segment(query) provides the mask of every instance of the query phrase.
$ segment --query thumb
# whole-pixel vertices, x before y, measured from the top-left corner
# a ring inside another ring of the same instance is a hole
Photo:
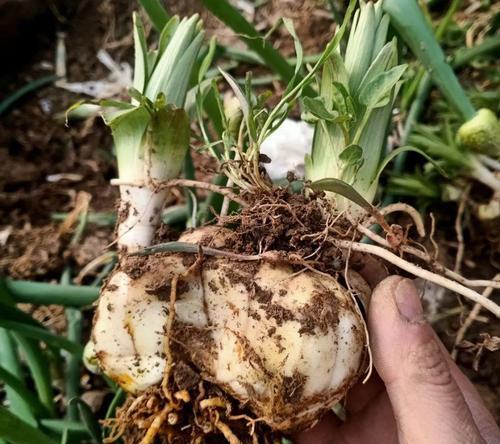
[[[374,290],[369,308],[368,323],[375,367],[386,386],[397,423],[400,442],[416,444],[423,443],[483,443],[482,439],[460,389],[452,376],[448,362],[431,327],[424,319],[422,306],[416,289],[411,280],[393,276],[382,281]]]

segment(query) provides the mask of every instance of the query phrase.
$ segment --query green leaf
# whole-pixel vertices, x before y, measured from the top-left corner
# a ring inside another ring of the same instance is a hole
[[[407,67],[407,65],[400,65],[378,74],[360,90],[359,97],[359,102],[368,108],[371,109],[382,107],[388,104],[390,99],[391,93],[393,88],[400,79]]]
[[[359,90],[361,91],[367,85],[376,78],[377,75],[384,72],[391,67],[391,61],[394,61],[394,57],[397,56],[397,43],[395,37],[392,41],[385,44],[371,64],[368,70],[364,76],[360,84]]]
[[[387,189],[392,195],[409,196],[421,199],[425,198],[434,200],[440,198],[441,194],[441,190],[439,185],[437,182],[430,180],[433,178],[425,177],[419,174],[397,174],[391,173],[387,185]]]
[[[186,111],[180,108],[175,108],[169,105],[156,110],[153,114],[148,135],[148,149],[151,156],[151,164],[148,172],[151,178],[162,181],[168,180],[177,176],[182,168],[184,159],[189,146],[189,139],[190,135],[189,120]]]
[[[66,357],[65,396],[67,400],[79,395],[80,391],[81,369],[81,357],[77,355],[69,354]],[[82,342],[83,317],[81,312],[78,308],[66,307],[65,312],[67,323],[67,339],[78,344]],[[63,274],[60,280],[62,284],[68,284],[71,280],[71,270],[69,266],[66,266]],[[79,417],[77,408],[73,407],[68,407],[67,412],[67,419],[77,421]]]
[[[40,423],[43,427],[52,432],[59,434],[63,434],[65,430],[72,433],[76,433],[82,435],[88,436],[88,430],[86,426],[80,422],[76,421],[63,420],[59,419],[41,419]]]
[[[159,93],[163,92],[168,101],[178,107],[182,107],[186,92],[191,70],[197,57],[198,51],[202,41],[202,34],[198,29],[200,24],[198,15],[194,15],[188,19],[183,19],[177,27],[164,52],[158,56],[158,60],[151,75],[144,94],[151,100],[156,100]],[[174,99],[178,100],[181,97],[182,102],[174,101]]]
[[[31,376],[34,381],[38,397],[52,415],[55,415],[54,394],[52,388],[52,379],[50,373],[50,366],[46,351],[42,349],[37,340],[30,339],[16,332],[11,332],[12,336],[15,340],[20,351],[24,358],[26,363],[30,370]]]
[[[0,329],[0,361],[2,364],[10,373],[21,376],[22,372],[18,351],[9,332],[4,329]],[[15,414],[21,419],[31,425],[36,425],[36,420],[33,414],[29,403],[16,392],[7,385],[5,388],[6,396],[10,407],[10,411]],[[22,380],[23,387],[26,387],[24,380]]]
[[[361,80],[367,71],[372,61],[372,53],[375,40],[377,25],[377,19],[372,1],[367,3],[362,2],[354,17],[344,57],[346,69],[349,75],[349,87],[350,91],[357,91]]]
[[[116,408],[120,406],[125,402],[126,398],[126,393],[123,389],[119,388],[116,392],[107,409],[105,416],[106,419],[114,416],[115,414]]]
[[[207,8],[227,26],[237,33],[250,49],[256,52],[267,66],[281,77],[286,82],[290,81],[294,75],[294,69],[278,51],[257,32],[253,25],[246,20],[227,0],[202,0],[202,2]],[[313,94],[310,89],[308,95]]]
[[[17,280],[5,279],[5,285],[15,301],[18,302],[47,305],[52,304],[77,307],[86,306],[90,305],[97,300],[99,293],[99,289],[95,287],[70,285],[59,285],[46,283]]]
[[[54,75],[50,75],[48,76],[44,76],[34,80],[26,84],[26,85],[15,91],[3,99],[0,103],[0,115],[7,111],[13,104],[24,96],[31,92],[35,91],[43,86],[50,84],[58,80],[58,77]]]
[[[326,107],[324,98],[320,97],[313,98],[305,97],[303,101],[304,108],[315,117],[328,121],[334,121],[338,116],[338,112],[334,111],[329,111]]]
[[[16,392],[30,407],[34,415],[40,417],[48,414],[48,411],[35,395],[26,388],[23,381],[13,374],[4,368],[0,366],[0,380],[8,387]]]
[[[4,318],[0,318],[0,327],[17,332],[24,336],[46,342],[49,345],[59,349],[64,349],[72,353],[80,354],[84,351],[81,345],[70,341],[62,337],[58,336],[43,328],[17,321],[8,320]]]
[[[425,158],[434,165],[439,173],[445,177],[449,177],[448,176],[445,171],[440,167],[438,163],[423,151],[415,147],[411,146],[404,146],[396,149],[392,151],[389,155],[385,157],[380,166],[373,181],[374,183],[378,183],[381,174],[388,164],[396,157],[404,152],[415,152],[419,154]]]
[[[138,15],[134,11],[133,16],[133,26],[134,48],[134,68],[133,87],[140,92],[144,92],[148,76],[147,46],[146,41],[143,24]]]
[[[339,155],[339,160],[343,161],[344,167],[351,166],[356,166],[360,165],[363,161],[363,149],[359,145],[351,144],[344,149]]]
[[[331,192],[338,194],[348,199],[364,209],[371,214],[373,212],[373,208],[371,204],[362,196],[350,185],[343,181],[335,178],[325,178],[311,183],[309,186],[314,190],[319,190]]]
[[[144,96],[142,92],[138,90],[133,87],[129,87],[131,88],[128,88],[128,93],[131,98],[135,101],[135,104],[139,104],[143,105],[147,107],[150,103],[146,97]]]
[[[5,368],[12,373],[17,374],[21,374],[20,365],[17,361],[16,350],[23,354],[24,359],[28,366],[35,384],[39,399],[47,409],[48,414],[54,414],[55,410],[48,362],[45,358],[45,354],[41,349],[38,343],[22,336],[14,331],[9,331],[7,337],[3,335],[2,339],[9,339],[4,344],[7,348],[5,357],[6,359],[2,361]],[[20,321],[20,326],[25,325],[29,327],[41,325],[28,315],[15,307],[4,281],[0,281],[0,319],[3,315],[9,322],[12,318]],[[11,338],[17,342],[17,350],[14,347]],[[32,419],[31,415],[26,417],[28,421]],[[26,412],[21,409],[21,413]],[[10,353],[8,348],[11,348]]]
[[[356,113],[352,98],[345,85],[339,82],[332,82],[332,99],[340,113],[346,115],[350,114],[354,120],[356,117]]]
[[[113,118],[108,124],[111,128],[115,145],[117,157],[119,177],[124,180],[135,182],[143,180],[144,168],[143,139],[150,120],[150,115],[144,106],[139,106],[131,110],[126,111]]]
[[[384,0],[382,9],[390,15],[392,24],[423,65],[450,104],[461,114],[465,122],[475,115],[475,109],[460,84],[450,65],[446,62],[446,58],[436,38],[432,29],[415,0]]]
[[[157,57],[162,55],[168,46],[170,42],[172,37],[177,29],[180,21],[178,16],[172,16],[168,21],[163,28],[161,32],[158,47]]]
[[[197,60],[199,51],[203,42],[204,34],[200,32],[193,40],[189,46],[178,60],[175,66],[175,71],[173,71],[168,83],[165,87],[164,92],[168,102],[178,107],[183,107],[185,100],[190,79],[190,75]]]
[[[287,86],[287,91],[291,90],[295,84],[302,66],[303,60],[303,49],[299,38],[296,33],[295,28],[293,22],[289,18],[283,17],[283,22],[286,28],[292,37],[294,44],[295,51],[297,60],[295,66],[294,73]]]
[[[230,74],[219,68],[219,70],[233,91],[235,95],[239,102],[241,109],[246,121],[248,122],[249,116],[249,108],[250,110],[249,104],[243,92],[240,88],[235,80]]]
[[[103,107],[115,108],[118,110],[129,110],[134,108],[134,106],[130,103],[117,100],[108,99],[104,99],[99,101],[99,105]]]
[[[208,51],[206,55],[203,59],[198,72],[198,82],[199,86],[202,82],[213,60],[217,46],[217,41],[215,37],[212,37],[209,44]]]
[[[77,404],[79,409],[82,420],[84,423],[90,436],[91,436],[95,444],[101,444],[101,440],[102,432],[101,427],[98,422],[87,403],[85,403],[82,399],[78,398],[74,398],[70,400],[69,404]]]
[[[166,10],[163,6],[160,0],[138,0],[148,15],[156,30],[158,31],[162,30],[167,22],[168,18],[168,14]]]
[[[4,407],[0,406],[0,436],[6,439],[12,444],[58,444],[57,442],[40,431],[36,428],[26,423],[10,412]]]

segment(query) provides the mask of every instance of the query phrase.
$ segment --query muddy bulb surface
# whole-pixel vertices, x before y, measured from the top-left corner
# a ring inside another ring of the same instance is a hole
[[[309,271],[296,274],[288,264],[273,264],[265,262],[237,262],[224,258],[206,257],[201,267],[179,280],[175,307],[176,321],[171,333],[186,359],[228,393],[249,406],[256,416],[264,420],[276,430],[289,430],[307,427],[322,413],[342,398],[361,373],[366,340],[363,321],[348,292],[333,279],[329,279]],[[149,257],[147,269],[138,277],[132,277],[123,271],[116,272],[101,295],[93,333],[94,346],[101,366],[106,373],[129,391],[138,392],[162,380],[165,363],[163,352],[165,345],[164,327],[167,317],[171,279],[189,269],[191,257],[157,255]],[[200,242],[203,233],[196,231],[180,238],[186,242]]]

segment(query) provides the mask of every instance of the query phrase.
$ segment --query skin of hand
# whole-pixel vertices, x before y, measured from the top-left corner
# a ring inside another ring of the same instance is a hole
[[[347,422],[341,423],[333,413],[327,414],[315,427],[292,438],[295,444],[453,444],[500,443],[500,430],[472,384],[458,368],[424,317],[419,295],[411,280],[391,275],[378,283],[373,291],[368,311],[368,326],[375,370],[367,383],[359,383],[348,393],[346,402]],[[372,287],[377,282],[376,273],[363,274]]]

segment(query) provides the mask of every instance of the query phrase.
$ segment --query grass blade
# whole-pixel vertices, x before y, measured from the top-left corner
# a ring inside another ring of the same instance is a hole
[[[47,415],[47,411],[45,407],[35,395],[26,388],[23,381],[13,374],[1,366],[0,367],[0,380],[8,387],[17,393],[17,395],[23,399],[26,404],[30,406],[31,410],[35,416],[42,416]]]
[[[77,344],[62,337],[58,336],[43,328],[21,322],[4,319],[0,319],[0,327],[2,327],[17,332],[21,335],[30,338],[43,341],[51,346],[59,349],[63,349],[75,354],[83,354],[83,347],[79,344]]]
[[[46,355],[37,342],[24,337],[18,333],[12,332],[13,337],[22,351],[27,364],[30,370],[31,375],[34,381],[38,397],[43,404],[47,408],[51,415],[55,415],[55,408],[53,399],[54,395],[52,389],[49,365]]]
[[[66,401],[79,396],[80,382],[80,372],[81,360],[79,355],[69,354],[66,359],[65,397]],[[82,314],[79,309],[71,307],[66,307],[65,312],[67,323],[67,339],[76,343],[81,343],[82,339]],[[79,421],[79,412],[77,406],[68,404],[67,411],[67,418],[71,421]],[[62,284],[69,284],[71,277],[71,271],[68,265],[62,274],[61,281]]]
[[[115,413],[116,408],[122,404],[125,400],[126,398],[126,394],[124,390],[120,388],[119,387],[107,409],[105,418],[110,418],[111,416],[112,418]]]
[[[6,370],[15,375],[22,375],[22,371],[17,351],[14,346],[12,338],[9,332],[4,329],[0,329],[0,361]],[[24,399],[14,390],[7,385],[5,388],[6,396],[10,406],[10,411],[17,415],[22,420],[31,425],[36,425],[36,420],[31,410],[29,403]],[[24,387],[24,381],[21,381]]]
[[[55,409],[48,362],[45,358],[45,354],[42,350],[37,342],[24,337],[14,331],[8,333],[17,343],[23,354],[30,371],[35,384],[39,399],[51,414],[55,414]],[[42,327],[38,327],[40,324],[27,314],[16,308],[3,280],[0,280],[0,318],[5,315],[7,323],[11,322],[20,326],[30,327],[35,328],[43,332],[47,331]],[[20,368],[12,367],[7,369],[17,372],[13,374],[20,374]],[[6,325],[7,331],[10,325]]]
[[[41,419],[40,424],[46,429],[57,434],[62,435],[65,430],[73,435],[76,435],[88,437],[88,430],[85,425],[80,422],[56,419]]]
[[[169,16],[166,10],[163,6],[160,0],[139,0],[139,2],[146,12],[154,26],[157,31],[160,32],[168,21]]]
[[[460,113],[464,121],[470,120],[476,113],[473,106],[459,82],[451,67],[447,62],[444,54],[434,35],[434,33],[415,0],[385,0],[382,7],[391,16],[391,22],[408,45],[424,66],[449,103]]]
[[[278,74],[285,82],[289,82],[294,76],[294,69],[280,53],[268,42],[259,34],[252,24],[247,21],[227,0],[202,0],[202,3],[218,18],[239,35],[249,48],[257,54],[271,70]],[[305,91],[306,95],[313,95],[312,89],[308,86]]]
[[[5,279],[5,286],[15,301],[38,304],[54,304],[66,306],[80,307],[90,305],[98,298],[99,288],[88,286],[60,285],[20,280]]]
[[[70,402],[70,404],[77,404],[82,419],[90,436],[96,444],[101,444],[101,439],[102,433],[101,428],[90,408],[84,401],[79,398],[73,398]]]
[[[57,442],[34,427],[26,423],[10,412],[5,407],[0,406],[0,436],[4,438],[13,444],[58,444]]]
[[[11,106],[17,101],[27,94],[55,81],[59,78],[53,74],[49,76],[45,76],[38,79],[32,81],[27,84],[14,92],[8,96],[0,102],[0,115],[4,113]]]

